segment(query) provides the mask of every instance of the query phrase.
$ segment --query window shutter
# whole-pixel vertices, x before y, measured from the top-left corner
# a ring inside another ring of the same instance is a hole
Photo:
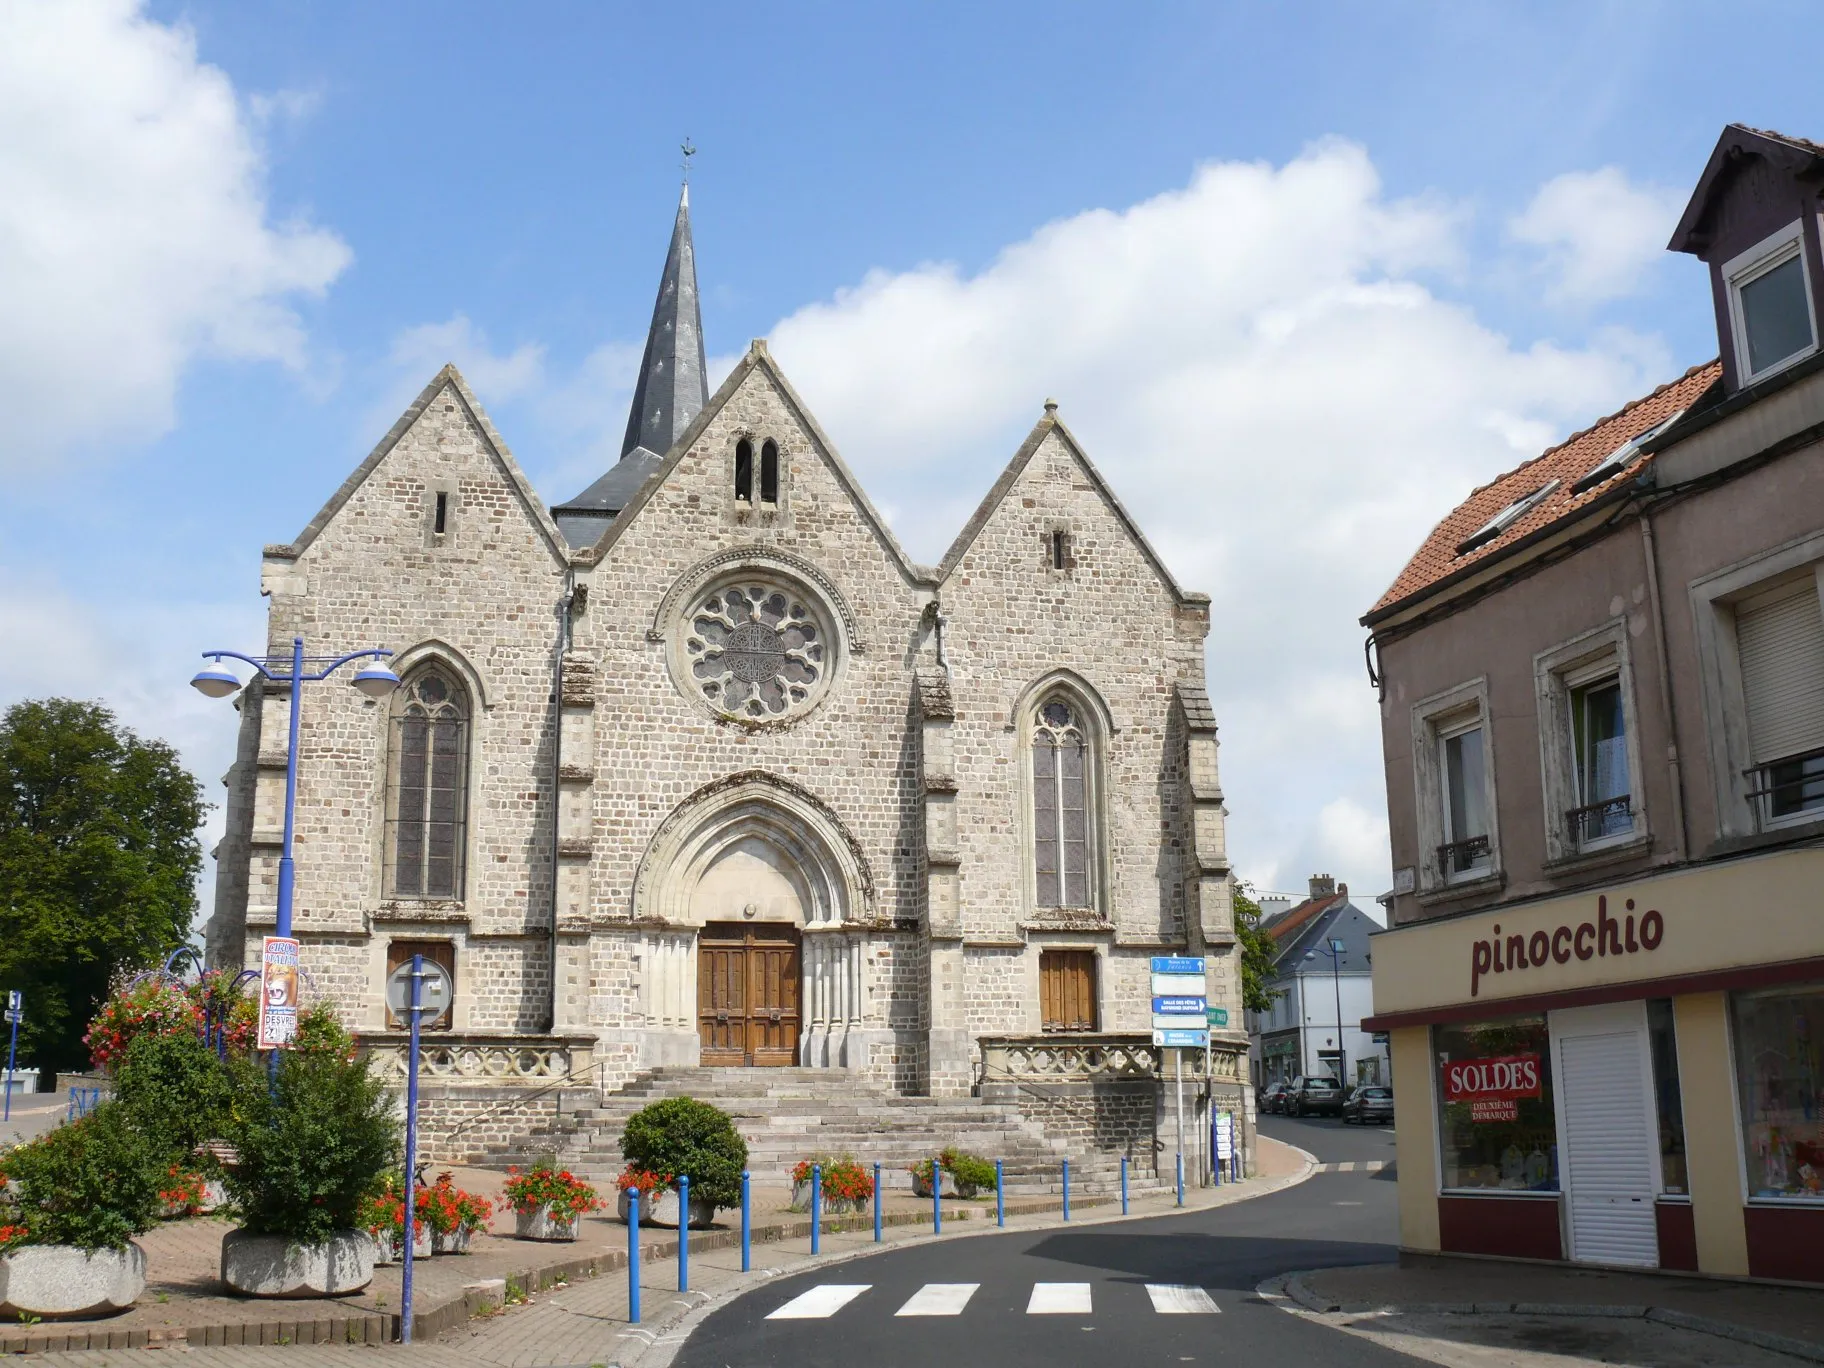
[[[1757,766],[1824,747],[1824,627],[1815,580],[1808,574],[1804,579],[1744,600],[1736,609],[1737,639],[1753,765]]]

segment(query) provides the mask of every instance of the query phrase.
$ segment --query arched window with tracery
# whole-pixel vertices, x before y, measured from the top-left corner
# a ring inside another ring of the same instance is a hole
[[[453,899],[461,897],[465,840],[469,709],[467,693],[451,671],[433,665],[411,675],[394,696],[389,774],[387,881],[390,895],[410,898]]]
[[[1031,768],[1036,904],[1040,907],[1088,908],[1095,905],[1092,877],[1095,838],[1092,807],[1092,756],[1089,730],[1078,703],[1066,697],[1052,695],[1039,705],[1033,718]]]

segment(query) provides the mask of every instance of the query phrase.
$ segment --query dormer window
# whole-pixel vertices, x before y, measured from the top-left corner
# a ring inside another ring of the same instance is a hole
[[[1817,333],[1807,264],[1804,259],[1801,223],[1797,221],[1727,262],[1722,269],[1734,338],[1737,369],[1743,384],[1750,384],[1818,351]]]
[[[1496,539],[1558,487],[1561,482],[1555,479],[1511,503],[1456,547],[1456,555],[1464,555]]]

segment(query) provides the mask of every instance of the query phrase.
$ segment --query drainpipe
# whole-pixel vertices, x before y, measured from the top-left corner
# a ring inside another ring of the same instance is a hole
[[[548,1032],[554,1034],[558,1023],[559,968],[560,951],[558,932],[560,865],[562,733],[564,673],[564,659],[572,643],[572,606],[575,595],[574,571],[567,569],[563,594],[556,608],[558,623],[553,680],[552,802],[550,828],[551,848],[549,888],[552,920],[549,935],[549,991]]]
[[[1676,863],[1684,863],[1688,846],[1685,807],[1665,627],[1665,623],[1657,565],[1656,546],[1649,510],[1643,508],[1639,517],[1650,603],[1653,614],[1660,704],[1668,731],[1667,758],[1671,786]]]

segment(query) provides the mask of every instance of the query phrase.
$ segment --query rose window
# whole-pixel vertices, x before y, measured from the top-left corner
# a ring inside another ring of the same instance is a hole
[[[719,710],[741,718],[764,720],[782,717],[808,703],[825,678],[827,633],[819,617],[802,595],[770,585],[740,584],[718,588],[701,599],[689,623],[684,642],[692,676],[704,697]]]

